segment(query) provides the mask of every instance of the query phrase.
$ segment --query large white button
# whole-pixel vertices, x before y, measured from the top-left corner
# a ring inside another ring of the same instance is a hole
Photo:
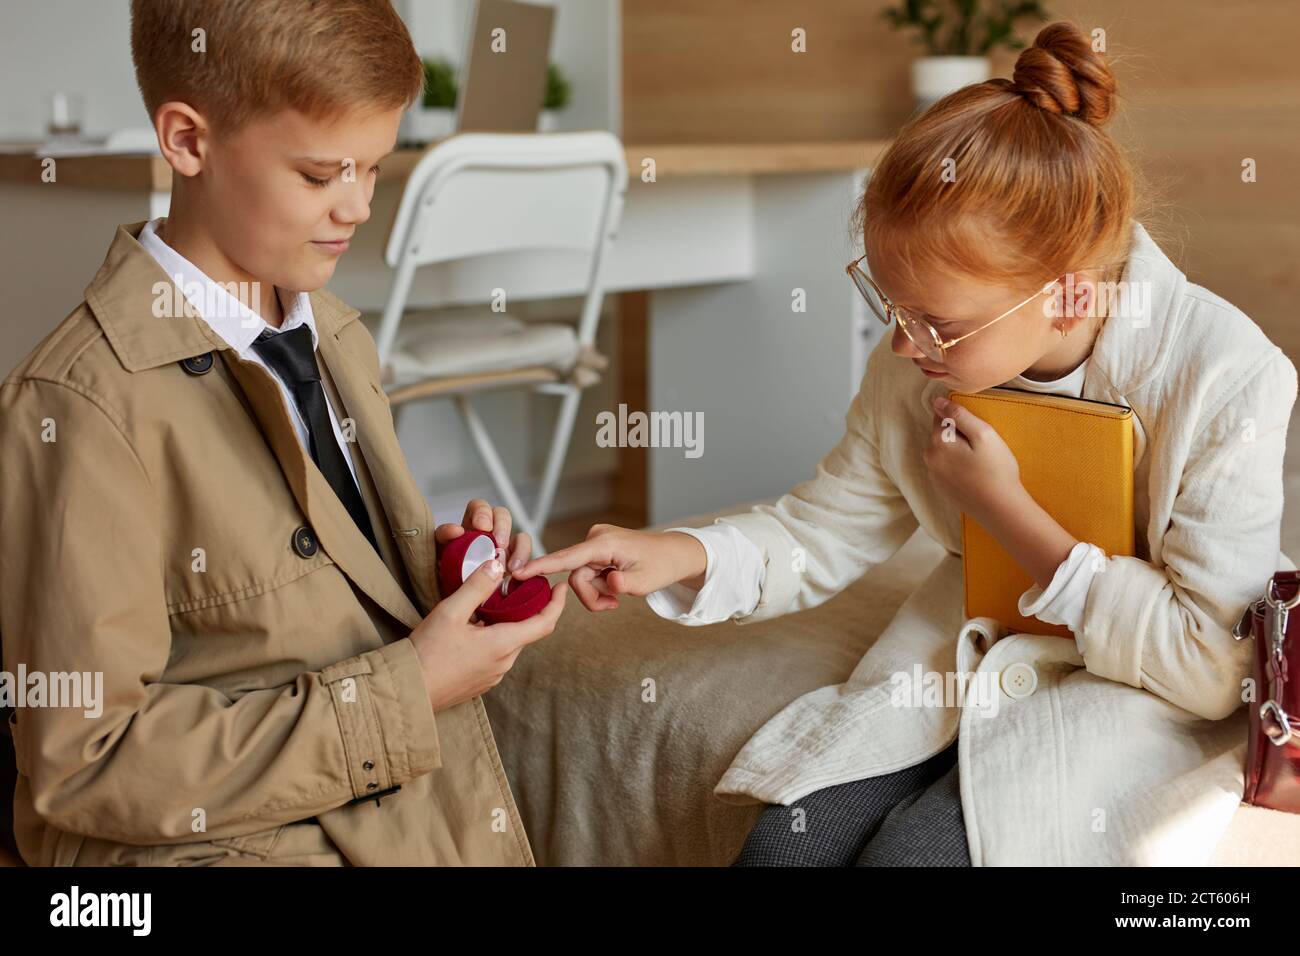
[[[1030,665],[1024,662],[1014,662],[1000,673],[999,681],[1003,692],[1013,699],[1023,699],[1033,694],[1037,687],[1038,680],[1035,669]]]

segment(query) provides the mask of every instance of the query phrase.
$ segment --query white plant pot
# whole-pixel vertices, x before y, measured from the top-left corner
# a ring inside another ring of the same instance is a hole
[[[559,127],[558,116],[558,111],[550,109],[545,109],[539,112],[538,132],[553,132],[558,131]]]
[[[965,86],[985,81],[991,77],[991,65],[989,57],[973,56],[935,56],[919,58],[912,63],[912,82],[918,110],[923,110],[939,99]]]
[[[448,107],[426,108],[421,105],[416,105],[407,111],[402,117],[400,134],[403,139],[426,143],[452,136],[455,130],[456,110]]]

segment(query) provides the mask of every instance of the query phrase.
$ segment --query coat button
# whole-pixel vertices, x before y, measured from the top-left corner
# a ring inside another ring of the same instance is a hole
[[[311,529],[304,525],[296,529],[292,538],[292,545],[294,549],[301,557],[309,558],[315,555],[318,549],[318,544]]]
[[[212,352],[201,354],[181,360],[180,364],[185,371],[192,375],[202,375],[208,373],[214,365],[214,356]]]
[[[1029,664],[1022,662],[1014,662],[1001,672],[999,679],[1000,685],[1004,693],[1012,699],[1023,699],[1033,694],[1036,690],[1038,681],[1035,669]]]
[[[374,766],[374,762],[371,760],[365,760],[362,765],[363,769],[367,771],[373,770]]]

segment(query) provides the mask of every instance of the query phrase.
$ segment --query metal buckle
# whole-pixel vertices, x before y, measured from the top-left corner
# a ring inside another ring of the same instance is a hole
[[[1284,602],[1276,598],[1273,593],[1277,582],[1271,578],[1269,584],[1266,589],[1263,600],[1276,608],[1291,609],[1300,603],[1300,588],[1298,586],[1295,594]]]
[[[1282,746],[1288,743],[1294,734],[1288,715],[1282,709],[1275,700],[1270,699],[1261,705],[1259,713],[1262,729],[1273,745]],[[1275,723],[1270,725],[1267,721],[1270,715]]]
[[[1265,603],[1263,598],[1249,603],[1231,629],[1232,636],[1239,641],[1252,635],[1253,616],[1257,611],[1262,610]]]
[[[1300,586],[1293,596],[1285,601],[1278,600],[1274,595],[1275,580],[1271,579],[1264,595],[1266,606],[1265,615],[1266,632],[1271,634],[1271,651],[1274,656],[1280,658],[1286,635],[1286,624],[1289,610],[1300,603]]]

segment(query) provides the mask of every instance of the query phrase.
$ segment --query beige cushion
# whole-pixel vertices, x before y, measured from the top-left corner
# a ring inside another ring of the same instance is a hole
[[[566,371],[572,367],[579,354],[579,344],[574,326],[561,322],[524,322],[508,313],[494,312],[489,308],[473,306],[427,312],[413,312],[404,317],[389,360],[392,376],[388,384],[399,385],[432,379],[540,366]],[[372,319],[366,322],[375,331]]]

